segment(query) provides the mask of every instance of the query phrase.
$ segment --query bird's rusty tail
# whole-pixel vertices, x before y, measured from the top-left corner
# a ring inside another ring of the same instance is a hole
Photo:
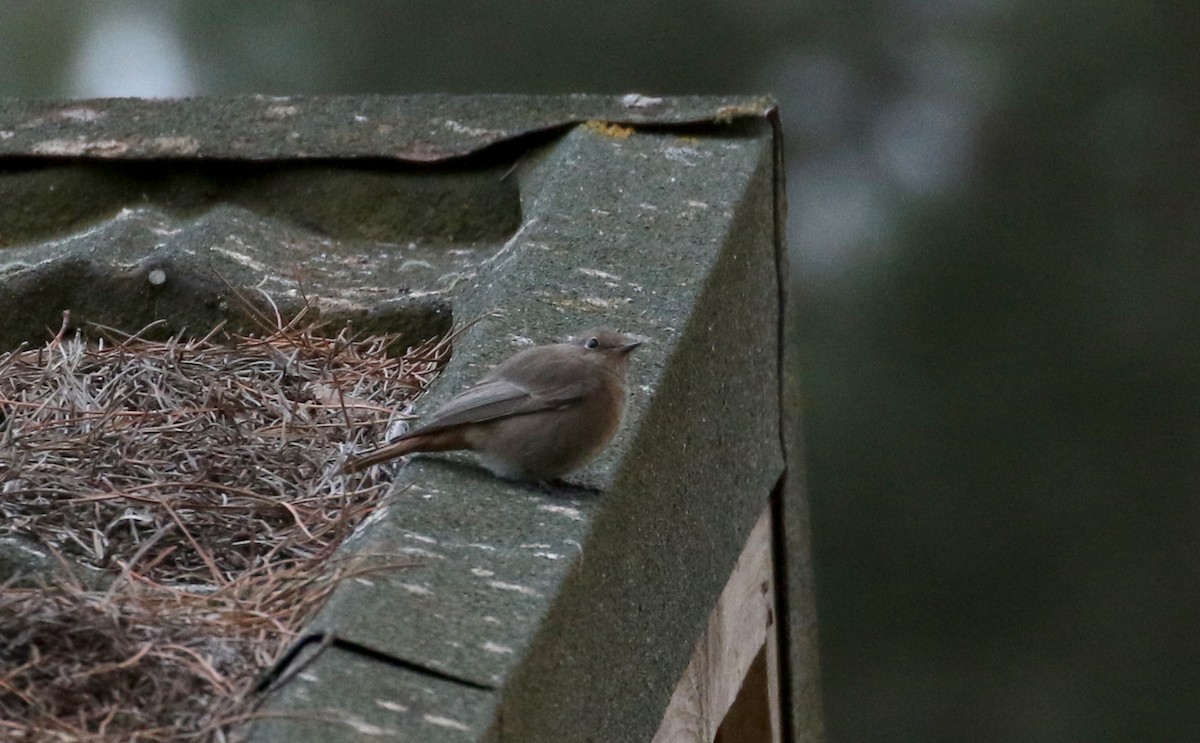
[[[393,442],[361,454],[348,458],[341,468],[341,473],[348,474],[360,471],[372,466],[415,452],[433,452],[470,448],[461,431],[454,429],[406,436]]]

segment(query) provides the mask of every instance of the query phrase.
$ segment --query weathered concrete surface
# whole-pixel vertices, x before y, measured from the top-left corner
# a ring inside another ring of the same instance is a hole
[[[644,312],[663,324],[680,323],[669,338],[667,365],[652,370],[652,395],[622,456],[613,487],[605,494],[582,554],[540,625],[530,649],[505,686],[501,712],[491,734],[496,740],[649,740],[746,537],[783,470],[778,405],[778,290],[772,218],[774,184],[771,140],[765,124],[755,137],[703,142],[692,156],[681,158],[694,173],[675,202],[670,192],[680,176],[664,161],[649,164],[668,184],[653,189],[667,217],[647,231],[654,236],[627,260],[662,278]],[[603,177],[594,179],[597,193],[565,187],[558,190],[585,205],[604,198]],[[599,228],[584,222],[571,230],[580,237]],[[703,275],[688,275],[687,263],[703,268]],[[628,194],[634,208],[644,195]],[[675,158],[667,146],[663,159]]]
[[[676,98],[664,100],[638,96],[352,97],[251,97],[185,100],[0,101],[0,348],[41,341],[60,327],[62,310],[71,309],[73,321],[136,329],[158,319],[157,336],[189,330],[202,334],[223,319],[237,332],[251,330],[236,294],[258,301],[263,289],[288,313],[299,308],[298,277],[331,323],[353,322],[357,330],[398,333],[410,343],[447,330],[456,287],[522,223],[515,179],[504,177],[528,147],[578,122],[593,119],[674,125],[717,120],[732,122],[761,116],[771,103],[763,99]]]
[[[255,96],[167,100],[122,99],[6,102],[0,112],[0,156],[124,159],[200,158],[245,160],[386,158],[413,162],[436,162],[463,157],[500,143],[558,130],[589,120],[661,126],[761,119],[775,105],[769,98],[671,97],[578,95],[560,96],[497,95],[489,96],[420,96]]]
[[[271,705],[265,714],[271,716],[261,729],[270,733],[254,737],[288,741],[418,741],[422,743],[464,743],[478,739],[477,730],[488,723],[495,702],[491,693],[395,667],[382,660],[328,647],[287,681],[288,694]],[[329,694],[331,689],[343,690],[336,694]]]
[[[294,161],[279,163],[207,161],[57,161],[10,161],[0,172],[0,246],[10,246],[69,236],[124,210],[151,209],[184,223],[223,205],[233,205],[333,239],[351,241],[425,240],[442,242],[503,241],[521,223],[516,185],[503,178],[507,164],[464,166],[421,166],[381,160],[340,163]]]
[[[348,546],[355,551],[416,561],[419,565],[393,573],[373,575],[369,582],[345,582],[314,623],[316,630],[325,630],[384,652],[484,686],[498,688],[526,648],[533,628],[557,592],[563,574],[579,556],[587,534],[589,518],[600,506],[600,497],[591,493],[575,497],[543,493],[537,488],[503,483],[475,467],[430,460],[412,464],[405,474],[403,488],[389,500],[387,513],[360,542]]]
[[[520,206],[515,184],[502,179],[507,165],[467,170],[453,165],[418,171],[407,165],[249,164],[100,162],[5,166],[0,158],[0,347],[38,341],[60,325],[60,312],[69,308],[75,321],[136,329],[156,320],[165,320],[157,334],[178,333],[184,326],[201,335],[223,319],[234,319],[231,329],[246,331],[248,323],[238,321],[243,297],[264,306],[264,291],[288,313],[301,305],[301,291],[319,299],[318,308],[333,324],[352,322],[357,330],[396,332],[412,343],[448,330],[454,286],[520,225]]]
[[[575,479],[605,487],[604,495],[546,494],[445,463],[410,464],[386,517],[354,549],[423,559],[424,566],[340,588],[317,621],[318,628],[469,681],[503,688],[490,736],[506,740],[648,740],[742,545],[783,469],[778,422],[778,294],[772,220],[774,177],[770,133],[765,124],[734,137],[639,133],[628,136],[580,126],[520,172],[524,223],[512,239],[485,261],[455,307],[460,316],[500,310],[503,316],[485,318],[459,342],[456,357],[426,403],[432,406],[530,339],[541,342],[600,322],[649,338],[632,362],[632,399],[627,426],[600,460]]]

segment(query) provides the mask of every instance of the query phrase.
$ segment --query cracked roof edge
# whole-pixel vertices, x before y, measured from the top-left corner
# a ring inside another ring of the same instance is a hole
[[[465,157],[501,143],[594,120],[633,126],[671,126],[733,123],[746,118],[767,118],[777,105],[769,96],[700,96],[654,97],[637,94],[615,95],[572,95],[262,96],[222,96],[174,99],[0,100],[0,157],[63,159],[132,160],[159,158],[200,158],[245,160],[378,158],[413,163],[440,163]]]

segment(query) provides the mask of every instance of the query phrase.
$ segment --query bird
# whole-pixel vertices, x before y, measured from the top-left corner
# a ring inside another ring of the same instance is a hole
[[[573,341],[533,347],[520,351],[498,365],[477,383],[454,396],[422,424],[389,443],[346,460],[341,471],[350,474],[411,453],[470,450],[490,472],[505,480],[551,482],[581,467],[605,447],[617,431],[626,405],[626,377],[629,355],[643,343],[602,326],[577,335]]]

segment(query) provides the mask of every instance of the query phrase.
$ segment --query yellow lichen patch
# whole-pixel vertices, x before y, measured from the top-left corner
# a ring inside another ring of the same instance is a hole
[[[597,120],[590,120],[585,123],[586,127],[600,134],[621,139],[626,139],[633,135],[635,131],[633,127],[625,126],[619,124]]]
[[[727,124],[732,123],[735,119],[747,117],[760,117],[764,115],[764,111],[760,107],[752,106],[726,106],[718,109],[715,118],[715,122],[721,124]]]

